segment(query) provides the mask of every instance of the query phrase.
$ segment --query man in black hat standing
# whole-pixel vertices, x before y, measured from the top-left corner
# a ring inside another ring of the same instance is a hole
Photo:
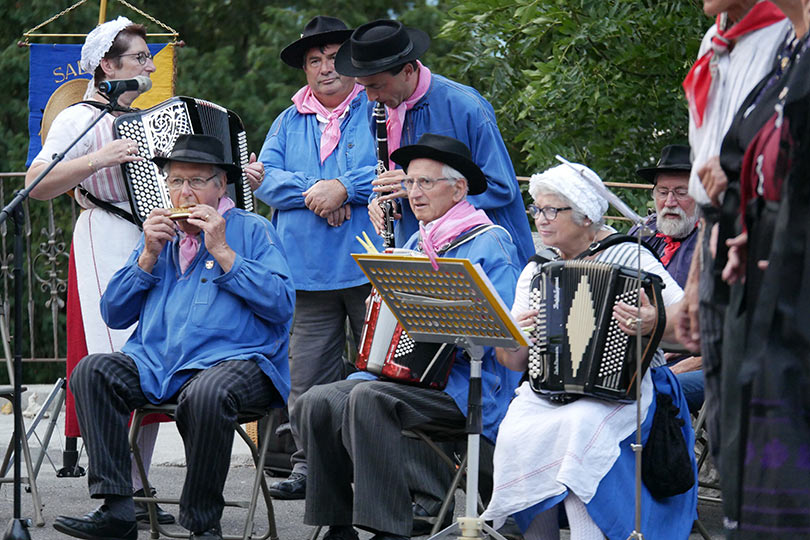
[[[639,177],[655,185],[652,191],[656,212],[648,220],[647,225],[654,231],[654,235],[647,242],[655,249],[666,269],[681,287],[685,285],[696,244],[698,215],[695,200],[689,195],[688,188],[691,165],[688,145],[667,145],[662,150],[661,157],[655,167],[640,168],[637,172]]]
[[[404,145],[413,144],[425,133],[441,134],[459,139],[471,150],[473,160],[486,175],[488,186],[486,193],[471,196],[469,200],[475,207],[486,211],[493,222],[505,228],[511,235],[519,256],[515,263],[521,268],[535,251],[520,190],[511,161],[498,128],[493,108],[475,89],[460,84],[433,73],[418,60],[429,47],[430,40],[426,33],[392,20],[378,20],[358,27],[340,49],[335,60],[336,70],[341,74],[354,77],[365,87],[370,101],[377,101],[386,105],[388,145],[389,154]],[[375,191],[385,198],[405,198],[408,194],[398,187],[404,173],[400,170],[387,172],[375,181]],[[406,203],[402,204],[401,215],[395,230],[396,245],[400,246],[417,230],[418,220]],[[382,213],[376,201],[372,201],[369,210],[372,221],[379,231],[383,226]]]
[[[110,328],[125,328],[138,321],[137,329],[119,352],[88,355],[75,367],[70,385],[75,396],[78,419],[89,454],[88,480],[91,497],[104,499],[103,506],[81,518],[59,516],[53,527],[67,535],[88,539],[114,538],[136,540],[137,534],[130,475],[130,454],[127,436],[130,412],[148,403],[177,402],[176,421],[186,448],[187,473],[180,504],[179,523],[191,532],[191,538],[221,539],[220,520],[223,508],[222,491],[228,470],[233,439],[233,424],[239,412],[283,405],[289,391],[287,347],[295,294],[286,260],[273,226],[261,216],[239,210],[226,195],[226,183],[242,176],[238,167],[224,161],[224,147],[219,139],[204,135],[180,135],[169,157],[154,157],[156,165],[163,167],[172,204],[184,211],[174,218],[171,209],[154,209],[144,223],[142,239],[123,268],[113,276],[101,300],[101,315]]]
[[[257,197],[276,209],[273,220],[285,249],[296,289],[296,307],[290,347],[291,390],[288,403],[290,419],[295,418],[297,397],[314,385],[345,379],[347,367],[342,360],[346,345],[345,321],[348,317],[355,343],[359,343],[370,286],[366,277],[350,255],[360,247],[354,237],[377,237],[368,217],[367,205],[376,164],[374,142],[365,118],[366,94],[353,78],[338,74],[334,68],[334,56],[351,32],[340,19],[317,15],[306,26],[301,37],[282,50],[280,57],[287,65],[304,71],[307,82],[292,98],[293,104],[278,116],[269,131],[259,157],[266,169],[264,181],[254,187]],[[292,458],[293,470],[289,478],[269,486],[272,496],[282,499],[303,499],[306,487],[306,462],[297,432],[293,426],[293,436],[297,449]]]
[[[645,238],[648,244],[654,249],[669,273],[681,287],[685,286],[699,235],[697,226],[698,214],[696,202],[689,194],[688,189],[691,166],[689,147],[684,145],[667,145],[662,150],[661,156],[655,167],[637,169],[638,176],[654,185],[652,192],[656,211],[647,221],[647,226],[653,230],[653,236]],[[703,404],[704,390],[701,356],[670,355],[669,366],[680,382],[688,403],[690,411],[696,414]],[[638,229],[634,228],[629,233],[634,235]]]
[[[450,428],[462,428],[466,421],[470,365],[465,353],[458,351],[444,390],[407,385],[385,380],[362,381],[355,378],[314,387],[299,398],[297,421],[308,460],[309,471],[304,523],[331,527],[323,540],[357,540],[355,526],[374,532],[373,540],[400,540],[412,536],[412,499],[416,493],[434,493],[447,485],[448,468],[437,460],[425,443],[404,438],[401,430],[431,423]],[[507,232],[468,202],[467,197],[486,192],[488,179],[473,161],[468,148],[459,140],[427,133],[414,145],[401,147],[390,156],[407,171],[401,186],[408,194],[409,206],[421,226],[404,247],[420,250],[433,260],[437,255],[464,258],[480,265],[507,306],[512,302],[519,269],[513,262],[517,254]],[[485,349],[482,370],[482,399],[483,435],[492,442],[521,375],[497,363],[492,347]]]

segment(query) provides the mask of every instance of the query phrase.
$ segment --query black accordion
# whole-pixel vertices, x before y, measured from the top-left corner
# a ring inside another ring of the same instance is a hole
[[[530,307],[539,311],[530,335],[535,343],[529,348],[528,379],[533,390],[557,401],[566,402],[583,395],[622,402],[635,401],[636,385],[642,378],[656,351],[664,331],[666,317],[662,295],[662,279],[652,274],[641,272],[641,282],[636,269],[597,261],[574,260],[545,263],[531,282]],[[620,301],[636,306],[640,287],[644,290],[652,305],[657,308],[658,316],[653,332],[640,338],[642,354],[642,373],[638,375],[636,358],[638,338],[624,333],[613,316],[613,307]]]
[[[248,163],[248,149],[245,129],[240,118],[234,112],[208,101],[186,97],[173,97],[151,108],[121,115],[113,122],[116,137],[124,137],[137,141],[138,155],[148,159],[122,164],[133,215],[139,223],[143,223],[154,208],[168,208],[172,207],[162,171],[149,159],[158,155],[167,155],[173,147],[178,136],[191,133],[215,136],[222,141],[225,149],[225,160],[243,169]],[[228,195],[234,199],[237,207],[250,211],[254,210],[253,193],[243,171],[241,180],[234,185],[228,184]]]

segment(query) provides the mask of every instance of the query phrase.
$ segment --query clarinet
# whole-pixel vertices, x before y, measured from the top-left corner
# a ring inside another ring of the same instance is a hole
[[[380,175],[388,170],[387,163],[389,158],[388,153],[386,121],[385,107],[382,103],[376,102],[372,113],[376,123],[377,155],[377,160],[376,175]],[[384,214],[385,227],[381,234],[384,248],[391,248],[395,247],[394,234],[394,215],[396,208],[396,203],[392,200],[378,202]]]

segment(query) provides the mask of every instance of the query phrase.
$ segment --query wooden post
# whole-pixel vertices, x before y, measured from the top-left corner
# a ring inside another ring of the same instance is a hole
[[[98,23],[99,25],[103,24],[106,20],[106,14],[107,0],[100,0],[99,16]]]

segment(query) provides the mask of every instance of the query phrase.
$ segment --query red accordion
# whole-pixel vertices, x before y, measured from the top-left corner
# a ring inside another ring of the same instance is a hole
[[[377,292],[373,291],[367,311],[356,365],[359,370],[369,372],[394,381],[442,390],[446,385],[455,357],[455,346],[447,343],[437,343],[417,342],[412,339],[397,321],[393,314]]]

